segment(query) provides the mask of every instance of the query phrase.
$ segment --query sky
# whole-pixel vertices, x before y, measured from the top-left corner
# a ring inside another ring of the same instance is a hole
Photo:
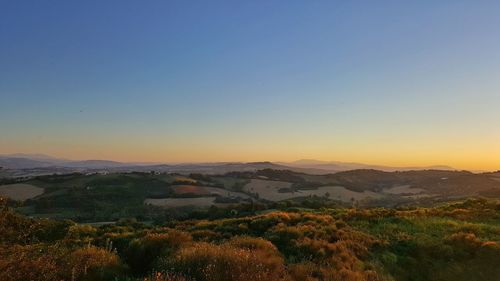
[[[132,1],[0,0],[0,154],[17,153],[43,153],[71,159],[108,159],[122,161],[183,162],[228,161],[289,161],[308,158],[400,166],[445,164],[461,169],[500,170],[500,1],[283,1],[274,0],[250,1]]]

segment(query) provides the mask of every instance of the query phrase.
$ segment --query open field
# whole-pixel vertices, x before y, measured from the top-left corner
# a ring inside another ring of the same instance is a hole
[[[12,199],[22,201],[33,198],[40,195],[44,193],[44,189],[33,185],[27,184],[11,184],[7,185],[0,185],[0,196],[4,196]]]
[[[500,181],[500,176],[491,177],[495,180],[498,181]]]
[[[244,191],[252,193],[257,193],[259,196],[261,198],[272,201],[278,201],[287,199],[295,197],[299,197],[300,196],[295,196],[291,193],[283,193],[277,192],[283,188],[290,188],[293,184],[289,182],[276,181],[257,179],[252,179],[249,183],[244,186]]]
[[[315,189],[300,190],[291,192],[279,192],[280,189],[285,188],[290,188],[293,183],[279,181],[275,181],[256,179],[252,179],[245,187],[245,191],[253,193],[258,193],[260,198],[272,201],[280,201],[300,197],[313,196],[326,197],[333,200],[339,200],[345,202],[349,202],[353,200],[361,200],[371,198],[376,199],[381,197],[383,195],[369,191],[357,192],[349,190],[341,186],[322,186]]]

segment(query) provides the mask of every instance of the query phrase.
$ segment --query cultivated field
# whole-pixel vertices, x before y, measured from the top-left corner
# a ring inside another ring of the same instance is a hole
[[[288,182],[266,180],[256,179],[252,179],[244,188],[245,191],[253,193],[258,193],[260,198],[272,201],[280,201],[299,197],[314,196],[327,197],[334,200],[338,200],[346,202],[352,201],[352,199],[357,200],[361,200],[369,198],[375,199],[381,197],[382,195],[369,191],[359,192],[352,191],[340,186],[325,186],[312,190],[301,190],[293,192],[279,192],[280,189],[285,188],[290,188],[293,184]]]
[[[33,198],[43,193],[44,189],[33,185],[27,184],[12,184],[8,185],[4,185],[0,186],[0,196],[4,196],[12,199],[22,201]]]
[[[292,193],[280,193],[278,189],[285,188],[290,188],[292,184],[289,182],[275,181],[256,179],[252,179],[249,183],[244,186],[245,192],[258,193],[260,198],[272,201],[279,201],[289,199],[295,197],[299,197],[302,195],[295,195]]]

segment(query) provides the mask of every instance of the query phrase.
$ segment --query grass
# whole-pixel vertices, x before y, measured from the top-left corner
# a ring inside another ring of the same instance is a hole
[[[500,258],[500,201],[468,200],[431,208],[391,209],[384,208],[362,209],[350,208],[277,210],[243,217],[209,220],[170,220],[148,225],[131,220],[101,225],[81,225],[70,222],[27,218],[16,214],[7,208],[1,208],[0,223],[0,280],[71,280],[73,274],[80,280],[154,280],[158,281],[191,280],[213,281],[217,280],[236,281],[258,280],[307,281],[331,280],[336,281],[393,281],[397,280],[432,281],[500,280],[500,270],[497,263]]]

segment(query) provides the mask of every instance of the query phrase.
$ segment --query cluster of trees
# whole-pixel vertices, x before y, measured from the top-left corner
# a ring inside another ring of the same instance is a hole
[[[302,183],[306,180],[299,174],[295,172],[288,170],[280,170],[265,168],[267,169],[256,170],[258,171],[236,172],[229,172],[225,174],[225,176],[245,179],[249,179],[263,177],[270,180],[283,181],[295,183]]]
[[[341,280],[345,281],[370,280],[454,280],[500,280],[498,262],[500,258],[500,203],[496,201],[470,200],[465,202],[433,208],[389,209],[350,209],[340,208],[309,211],[297,209],[228,219],[165,221],[158,225],[146,225],[133,220],[124,220],[118,223],[96,227],[72,222],[29,218],[15,213],[4,203],[0,204],[0,280],[119,280],[178,281],[196,280],[205,281],[300,281]]]

